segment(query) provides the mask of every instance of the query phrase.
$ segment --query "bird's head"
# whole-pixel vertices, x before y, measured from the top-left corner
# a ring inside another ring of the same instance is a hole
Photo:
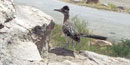
[[[60,9],[54,9],[54,11],[56,11],[60,12],[64,14],[68,14],[69,12],[69,7],[68,6],[64,6]]]

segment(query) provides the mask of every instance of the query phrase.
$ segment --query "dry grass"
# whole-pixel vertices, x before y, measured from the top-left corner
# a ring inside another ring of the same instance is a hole
[[[107,6],[103,4],[99,3],[97,4],[89,3],[91,4],[86,4],[84,1],[76,3],[77,2],[73,2],[73,0],[62,0],[62,1],[75,4],[82,6],[87,6],[88,7],[100,9],[105,10],[119,12],[123,12],[130,13],[130,9],[128,8],[124,8],[124,10],[117,7],[116,5],[112,4],[108,4]]]

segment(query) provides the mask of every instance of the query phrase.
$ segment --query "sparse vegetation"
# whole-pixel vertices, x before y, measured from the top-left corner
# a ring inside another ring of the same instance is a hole
[[[95,39],[85,38],[81,38],[81,42],[76,45],[78,46],[75,46],[76,50],[85,50],[92,51],[98,53],[107,55],[112,56],[118,56],[123,57],[130,58],[129,55],[130,57],[130,39],[123,40],[119,43],[118,44],[114,44],[114,45],[110,47],[106,47],[92,46],[90,45],[90,41]],[[61,30],[62,26],[60,25],[55,25],[55,28],[53,30],[51,40],[52,45],[55,46],[61,47],[65,45],[66,44],[63,33],[62,32],[62,28]],[[88,33],[89,34],[90,33],[87,27],[87,24],[89,24],[84,22],[86,21],[78,19],[78,17],[76,17],[72,18],[72,20],[74,22],[72,22],[77,28],[80,32]],[[68,49],[72,50],[72,44],[71,42],[68,48]]]
[[[112,4],[108,4],[108,6],[106,7],[111,8],[109,9],[115,11],[118,10],[116,5]]]
[[[121,43],[113,45],[111,48],[113,50],[111,51],[115,53],[112,55],[123,57],[127,57],[128,58],[129,57],[130,59],[130,40],[128,39],[124,39],[126,40],[121,40]]]
[[[129,13],[130,11],[130,9],[129,8],[125,8],[123,9],[117,8],[119,7],[115,5],[110,3],[109,4],[105,4],[97,3],[98,4],[91,3],[87,4],[85,0],[83,0],[80,2],[75,2],[72,0],[62,0],[62,1],[75,4],[82,6],[85,6],[99,9],[113,11],[120,12],[124,12]]]

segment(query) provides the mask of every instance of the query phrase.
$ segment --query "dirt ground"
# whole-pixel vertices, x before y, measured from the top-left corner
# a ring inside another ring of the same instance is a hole
[[[130,8],[130,0],[98,0],[102,3],[109,3],[114,4],[118,6],[123,6],[129,8]]]

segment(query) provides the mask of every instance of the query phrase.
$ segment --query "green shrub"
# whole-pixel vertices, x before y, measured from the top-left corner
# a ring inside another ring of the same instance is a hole
[[[108,4],[108,8],[110,8],[112,10],[117,10],[117,6],[113,4]]]
[[[54,46],[63,46],[63,45],[65,42],[65,40],[63,36],[62,35],[62,29],[61,31],[62,26],[57,24],[56,24],[52,32],[51,37],[51,44]]]
[[[124,39],[126,40],[121,40],[121,43],[113,45],[111,48],[114,54],[112,55],[123,57],[128,57],[130,54],[130,40],[128,39]]]

